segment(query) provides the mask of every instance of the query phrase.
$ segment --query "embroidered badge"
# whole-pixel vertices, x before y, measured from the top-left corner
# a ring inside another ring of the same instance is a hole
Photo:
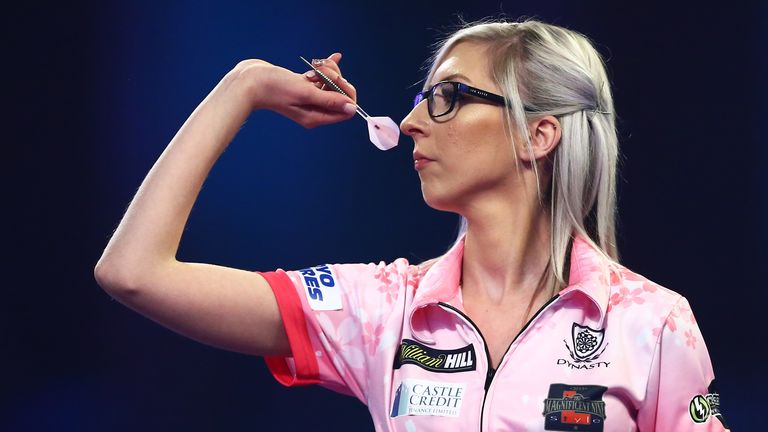
[[[405,364],[413,364],[429,371],[449,373],[454,372],[460,372],[476,370],[475,351],[473,345],[471,344],[461,348],[449,350],[443,350],[431,348],[411,339],[403,339],[400,348],[396,353],[394,361],[394,369],[398,369]]]
[[[604,403],[602,397],[607,388],[603,386],[591,385],[573,385],[559,383],[550,385],[548,396],[544,401],[545,430],[556,431],[577,431],[602,432],[606,416]]]
[[[562,359],[557,360],[557,365],[565,365],[573,369],[592,369],[602,367],[608,367],[611,362],[601,361],[597,361],[606,349],[608,344],[603,345],[605,329],[597,330],[591,328],[587,326],[582,326],[574,322],[572,326],[571,337],[571,344],[563,340],[572,360]]]

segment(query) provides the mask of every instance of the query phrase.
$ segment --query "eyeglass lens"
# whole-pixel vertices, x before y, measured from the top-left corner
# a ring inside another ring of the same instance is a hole
[[[457,89],[455,83],[449,82],[441,82],[433,86],[430,90],[426,92],[426,97],[428,101],[428,109],[430,116],[435,117],[447,114],[452,110],[455,103],[456,93]],[[420,103],[424,99],[425,95],[419,92],[414,99],[414,107]]]
[[[445,82],[447,83],[439,83],[433,87],[430,99],[430,112],[433,117],[441,116],[446,114],[453,108],[455,95],[455,86],[451,83]]]

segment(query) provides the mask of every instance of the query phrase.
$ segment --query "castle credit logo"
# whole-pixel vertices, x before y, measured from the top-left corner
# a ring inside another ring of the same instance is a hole
[[[409,415],[422,415],[456,417],[460,415],[462,403],[465,392],[465,385],[461,383],[452,383],[413,379],[406,379],[401,382],[396,391],[390,416],[395,417]]]
[[[572,326],[571,337],[571,345],[565,340],[563,340],[572,360],[561,358],[557,360],[557,365],[562,365],[574,369],[592,369],[604,367],[608,367],[611,362],[603,361],[597,361],[606,349],[608,344],[603,345],[605,337],[604,335],[605,329],[597,330],[591,328],[587,326],[582,326],[574,322]]]

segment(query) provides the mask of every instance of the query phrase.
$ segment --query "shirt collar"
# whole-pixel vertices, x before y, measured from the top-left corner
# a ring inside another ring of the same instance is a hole
[[[587,297],[597,309],[599,316],[598,328],[602,328],[609,301],[611,277],[610,273],[611,263],[586,237],[577,233],[574,239],[570,259],[570,269],[568,281],[568,286],[559,293],[564,298],[572,295],[581,294]],[[410,314],[420,307],[441,302],[448,302],[457,296],[461,274],[464,245],[466,233],[463,233],[451,248],[434,264],[429,268],[419,284],[415,294]]]
[[[574,239],[571,254],[569,280],[568,286],[560,292],[560,296],[564,298],[571,295],[581,294],[587,297],[597,309],[599,315],[598,320],[598,329],[602,328],[607,311],[610,293],[610,287],[613,280],[611,273],[615,265],[588,239],[578,233]]]

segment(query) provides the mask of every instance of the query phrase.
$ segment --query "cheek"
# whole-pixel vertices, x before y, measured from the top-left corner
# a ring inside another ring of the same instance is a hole
[[[450,175],[443,179],[446,185],[450,184],[449,190],[462,193],[466,187],[472,184],[478,172],[478,168],[486,163],[487,154],[483,150],[481,144],[485,138],[477,135],[481,130],[475,122],[452,122],[445,130],[445,135],[442,141],[445,146],[445,169]]]
[[[433,130],[435,141],[439,146],[440,169],[421,179],[424,197],[428,204],[436,209],[449,210],[460,207],[463,199],[473,196],[475,192],[498,187],[508,181],[515,171],[513,150],[500,118],[504,115],[495,110],[478,106],[477,109],[463,111],[461,116],[445,123],[443,128]]]
[[[460,122],[452,122],[448,126],[446,133],[446,140],[449,144],[451,151],[459,158],[467,156],[477,152],[478,133],[482,131],[482,127],[478,123],[471,118],[466,121]]]
[[[466,120],[460,124],[451,125],[448,130],[452,147],[456,152],[456,159],[467,168],[471,166],[475,169],[491,170],[495,174],[499,174],[498,169],[508,172],[510,168],[514,169],[514,156],[512,143],[506,132],[504,125],[503,113],[491,108],[484,107],[478,109],[476,115],[467,116]]]

